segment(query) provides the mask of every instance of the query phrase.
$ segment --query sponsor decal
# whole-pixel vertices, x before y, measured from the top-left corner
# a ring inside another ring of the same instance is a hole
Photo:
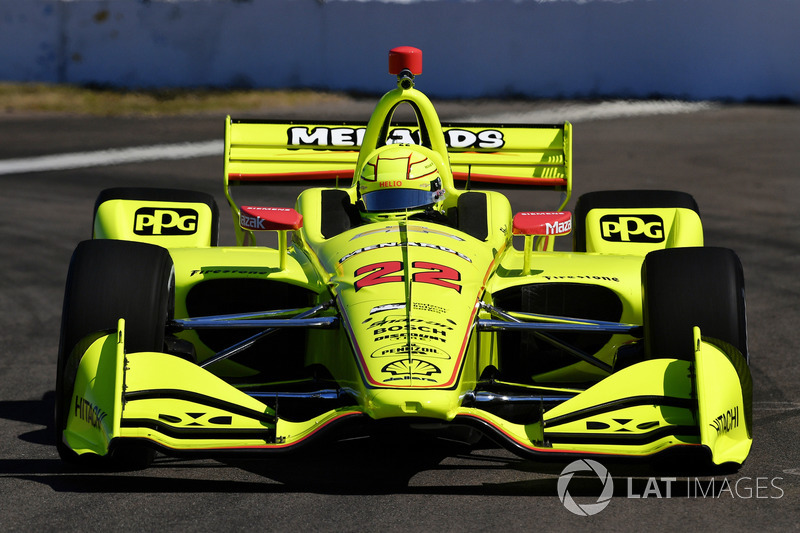
[[[448,321],[453,325],[442,324],[444,323],[418,318],[408,318],[404,316],[394,315],[396,316],[389,316],[381,318],[368,326],[368,329],[378,329],[390,325],[411,323],[414,324],[424,324],[445,329],[452,331],[453,327],[456,323],[448,319]]]
[[[545,225],[546,235],[560,235],[567,234],[571,232],[572,223],[571,219],[562,222],[546,223]]]
[[[467,256],[457,251],[440,245],[418,242],[386,242],[357,249],[339,259],[339,265],[352,257],[365,252],[379,249],[405,246],[410,247],[417,247],[433,249],[453,254],[471,263],[471,259]]]
[[[427,361],[416,359],[400,359],[387,364],[380,370],[385,373],[391,374],[392,377],[385,379],[384,382],[389,382],[401,380],[422,380],[435,382],[436,378],[430,377],[436,374],[440,374],[441,370],[435,365]]]
[[[599,281],[608,281],[619,282],[619,278],[617,277],[594,275],[561,275],[557,276],[549,275],[543,275],[542,277],[548,280],[581,279]]]
[[[242,228],[254,230],[273,230],[281,231],[295,229],[299,229],[302,225],[302,216],[292,208],[249,206],[240,206],[239,224]]]
[[[100,429],[101,425],[107,414],[98,406],[81,397],[76,395],[75,402],[74,415],[78,418],[89,424],[96,429]]]
[[[739,407],[735,406],[734,408],[730,409],[716,417],[709,425],[715,429],[718,435],[726,434],[739,426]]]
[[[337,127],[319,126],[315,127],[301,126],[295,126],[287,128],[288,146],[328,146],[357,148],[362,144],[367,127],[354,128],[345,126]],[[444,129],[445,141],[448,147],[458,149],[497,149],[502,148],[505,144],[503,133],[495,129],[484,129],[476,132],[457,128]],[[419,130],[407,128],[396,127],[391,130],[387,138],[387,144],[421,144]]]
[[[491,129],[482,130],[476,133],[470,131],[459,129],[448,129],[444,131],[447,146],[451,148],[491,148],[498,149],[503,147],[505,143],[502,132],[497,130]]]
[[[134,234],[151,236],[158,235],[191,235],[197,232],[198,212],[193,209],[165,209],[148,207],[139,208],[135,213],[134,220]]]
[[[243,212],[240,215],[240,225],[242,228],[258,230],[265,230],[265,220],[259,217],[249,215]]]
[[[464,241],[464,239],[447,232],[424,226],[410,225],[405,225],[405,231],[410,232],[417,232],[442,236],[458,241]],[[399,225],[393,225],[382,228],[359,233],[350,239],[351,241],[362,237],[376,234],[385,233],[399,232],[401,228]]]
[[[658,243],[664,241],[664,229],[663,220],[658,215],[621,215],[609,214],[601,217],[600,222],[602,239],[613,242]]]
[[[391,304],[387,304],[373,307],[370,311],[370,315],[377,313],[395,310],[405,309],[406,306],[405,303],[395,303]],[[371,319],[367,319],[366,322]]]
[[[275,270],[274,269],[264,268],[236,268],[214,267],[206,267],[208,268],[194,269],[190,272],[190,277],[197,275],[226,275],[230,274],[239,275],[266,275]]]
[[[562,212],[543,212],[535,211],[533,212],[521,212],[516,214],[513,219],[513,230],[515,234],[526,235],[566,235],[570,233],[572,229],[572,217],[571,212],[566,211]]]
[[[635,431],[629,425],[634,419],[613,419],[608,421],[586,421],[586,430],[601,430],[603,431],[612,429],[612,423],[614,426],[613,432],[630,432]],[[636,424],[635,429],[642,431],[654,428],[659,426],[659,421],[650,421]]]
[[[373,340],[376,342],[389,341],[396,341],[405,342],[409,341],[417,343],[421,341],[428,341],[445,343],[447,340],[445,331],[434,329],[430,330],[425,326],[418,327],[414,326],[410,328],[400,327],[393,326],[380,334],[377,333]],[[413,331],[407,331],[408,328]]]
[[[432,312],[438,314],[444,314],[448,311],[445,307],[437,305],[419,302],[414,302],[412,305],[412,309],[421,311],[425,311]]]
[[[437,305],[420,302],[413,302],[411,307],[413,310],[430,312],[438,314],[444,314],[448,311],[445,307]],[[398,303],[386,304],[373,307],[370,311],[370,315],[377,313],[397,310],[406,309],[406,303]],[[367,318],[364,322],[365,323],[371,320],[371,318]]]
[[[377,349],[371,354],[370,358],[378,358],[404,356],[413,356],[448,360],[452,358],[446,353],[436,346],[429,345],[422,343],[417,343],[410,345],[407,343],[393,343]]]
[[[366,131],[365,127],[360,128],[340,127],[317,127],[297,126],[288,128],[287,132],[288,136],[288,145],[293,146],[328,146],[357,147],[361,145]]]
[[[453,326],[430,320],[401,317],[384,317],[367,326],[373,332],[373,342],[388,341],[405,341],[409,338],[414,341],[434,341],[443,343],[447,341],[447,332],[453,330]]]
[[[178,424],[189,427],[205,426],[210,425],[232,425],[232,416],[225,415],[221,416],[211,416],[207,413],[201,413],[193,412],[191,413],[185,413],[181,415],[159,414],[158,419],[174,424]]]

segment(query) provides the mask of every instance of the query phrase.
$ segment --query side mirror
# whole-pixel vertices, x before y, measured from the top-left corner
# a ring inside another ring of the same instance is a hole
[[[512,232],[516,235],[525,235],[524,257],[522,275],[530,275],[530,262],[533,249],[533,240],[535,236],[544,237],[544,242],[540,244],[539,248],[545,250],[552,250],[552,246],[549,240],[550,236],[557,236],[568,235],[572,228],[572,213],[567,211],[561,212],[521,212],[516,214],[513,219]]]
[[[513,219],[513,233],[518,235],[549,236],[551,235],[556,236],[567,235],[571,232],[572,226],[572,213],[566,212],[521,212],[516,214]]]
[[[240,210],[239,223],[242,228],[246,230],[269,231],[280,231],[297,230],[302,227],[303,217],[294,208],[259,207],[253,206],[242,206]]]
[[[286,268],[286,259],[288,252],[288,231],[297,230],[303,226],[303,216],[292,208],[261,207],[253,206],[241,206],[239,217],[239,224],[242,229],[249,231],[278,231],[280,271]]]

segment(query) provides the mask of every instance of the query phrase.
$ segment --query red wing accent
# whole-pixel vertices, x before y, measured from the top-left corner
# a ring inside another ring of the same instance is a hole
[[[352,179],[354,174],[354,169],[346,169],[344,170],[337,170],[310,172],[294,173],[245,174],[239,173],[229,173],[228,178],[229,182],[272,182],[301,181],[308,181],[324,179],[329,179],[333,180],[338,179]]]
[[[240,224],[243,229],[272,231],[291,230],[299,230],[302,226],[303,217],[295,209],[289,208],[261,207],[251,206],[242,206],[240,209]]]
[[[572,216],[571,212],[566,211],[564,212],[525,212],[517,213],[513,219],[513,234],[520,235],[566,235],[570,233]]]
[[[453,172],[453,178],[457,181],[464,181],[494,183],[501,184],[527,186],[535,186],[550,187],[567,186],[567,180],[562,178],[545,178],[523,177],[476,174],[470,174],[463,172]]]

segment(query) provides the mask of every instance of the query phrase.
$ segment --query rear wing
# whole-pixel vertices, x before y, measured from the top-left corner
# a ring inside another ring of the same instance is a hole
[[[225,147],[225,189],[230,201],[229,186],[251,183],[295,184],[325,182],[330,186],[347,187],[354,185],[354,174],[359,148],[366,132],[367,123],[321,123],[232,119],[228,117],[226,124]],[[507,187],[532,188],[561,191],[568,198],[571,192],[572,170],[571,143],[571,125],[567,123],[556,125],[493,125],[452,123],[442,125],[454,180],[465,184],[466,189]],[[419,143],[419,128],[417,124],[393,123],[386,137],[396,143]]]

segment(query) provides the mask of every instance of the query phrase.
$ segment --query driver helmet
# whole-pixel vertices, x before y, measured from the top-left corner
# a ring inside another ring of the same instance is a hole
[[[440,175],[434,162],[419,150],[406,145],[390,145],[370,157],[361,172],[358,183],[359,205],[363,219],[370,221],[393,220],[406,218],[412,215],[432,210],[440,212],[445,195]]]

